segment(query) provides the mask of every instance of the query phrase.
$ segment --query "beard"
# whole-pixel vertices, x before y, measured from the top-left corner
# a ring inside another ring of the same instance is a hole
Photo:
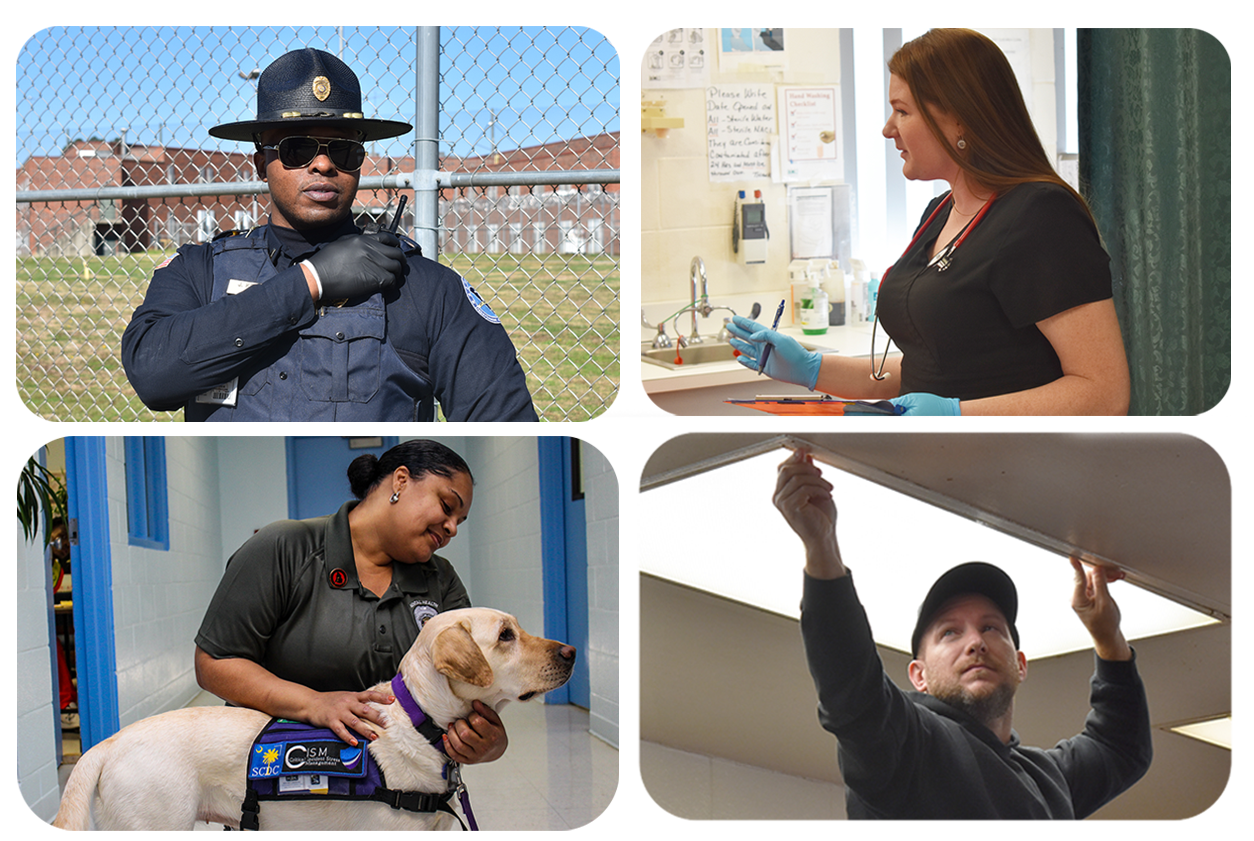
[[[931,694],[938,699],[962,711],[991,729],[991,723],[1002,717],[1010,709],[1016,689],[1012,684],[1000,684],[987,693],[977,695],[965,688],[959,686],[945,687],[939,690],[934,689]]]

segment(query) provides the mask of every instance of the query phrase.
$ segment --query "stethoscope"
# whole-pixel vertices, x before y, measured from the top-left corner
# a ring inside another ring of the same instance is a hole
[[[972,218],[949,244],[928,263],[928,267],[935,265],[938,272],[945,272],[952,263],[954,253],[987,212],[996,197],[995,192],[985,203],[979,212]],[[870,377],[879,382],[890,376],[884,372],[887,356],[892,343],[891,337],[886,345],[877,371],[875,361],[875,346],[878,321],[878,296],[874,315],[870,356],[871,372]],[[909,252],[938,215],[948,203],[953,203],[952,190],[944,201],[940,203],[918,229],[902,254],[902,258]],[[890,266],[883,274],[879,286],[881,290],[893,266]]]

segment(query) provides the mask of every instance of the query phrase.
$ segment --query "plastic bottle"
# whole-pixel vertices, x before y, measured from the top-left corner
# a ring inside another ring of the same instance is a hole
[[[829,326],[843,326],[846,322],[846,309],[844,273],[837,264],[833,263],[829,279],[823,286],[828,295],[832,306],[828,321]]]
[[[828,326],[828,315],[830,307],[828,295],[816,282],[808,291],[802,301],[801,308],[803,333],[807,335],[826,334]]]

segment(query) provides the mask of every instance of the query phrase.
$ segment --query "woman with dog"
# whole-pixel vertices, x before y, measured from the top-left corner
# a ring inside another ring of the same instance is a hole
[[[467,592],[450,563],[435,553],[452,539],[471,508],[474,480],[466,461],[446,446],[426,439],[403,442],[380,456],[360,455],[347,469],[354,497],[331,516],[301,521],[280,521],[260,530],[231,557],[196,639],[195,666],[200,686],[232,704],[333,730],[343,740],[356,746],[358,734],[372,733],[367,723],[384,724],[371,702],[386,705],[395,700],[389,692],[357,689],[392,679],[425,620],[443,611],[470,606]],[[466,764],[495,760],[506,751],[507,737],[497,713],[477,702],[474,713],[450,727],[444,745],[451,759]]]

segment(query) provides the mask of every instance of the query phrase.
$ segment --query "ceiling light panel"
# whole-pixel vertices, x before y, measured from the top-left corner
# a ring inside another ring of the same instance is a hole
[[[1067,557],[920,499],[830,465],[820,465],[833,486],[838,513],[837,533],[845,565],[850,569],[877,643],[907,652],[918,608],[932,582],[948,568],[970,560],[988,561],[1004,568],[1017,584],[1020,600],[1019,626],[1023,649],[1031,659],[1091,648],[1091,639],[1069,607],[1075,578]],[[804,559],[802,544],[771,503],[778,466],[790,453],[778,448],[643,491],[640,501],[649,536],[643,572],[785,616],[798,617]],[[1115,582],[1110,588],[1121,609],[1124,634],[1131,640],[1212,623],[1216,620],[1126,582]]]
[[[1169,730],[1179,734],[1230,750],[1232,742],[1231,729],[1232,720],[1230,715],[1217,718],[1174,726]]]

